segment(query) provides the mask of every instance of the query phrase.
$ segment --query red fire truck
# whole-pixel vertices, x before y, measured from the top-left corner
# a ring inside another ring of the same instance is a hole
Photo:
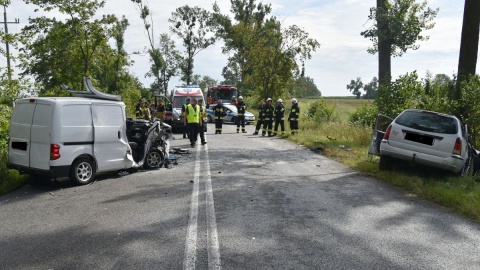
[[[234,99],[238,97],[240,94],[238,91],[236,86],[226,85],[215,85],[211,86],[208,86],[207,93],[207,99],[209,104],[215,104],[218,99],[222,99],[223,103],[232,103]]]

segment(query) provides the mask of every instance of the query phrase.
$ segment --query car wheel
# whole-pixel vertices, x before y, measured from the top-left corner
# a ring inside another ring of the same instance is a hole
[[[207,121],[208,123],[212,123],[213,121],[212,117],[209,115],[207,117]]]
[[[391,159],[389,157],[385,156],[380,156],[379,167],[380,170],[387,170],[390,164]]]
[[[80,158],[76,160],[75,160],[70,170],[70,174],[69,177],[71,181],[78,185],[85,185],[90,183],[94,181],[95,173],[95,168],[91,159],[85,158]]]
[[[144,166],[147,170],[148,169],[158,168],[162,166],[164,161],[164,156],[162,152],[157,149],[154,149],[149,152],[145,158]]]
[[[236,124],[237,119],[238,118],[234,116],[231,118],[231,122],[235,124]]]

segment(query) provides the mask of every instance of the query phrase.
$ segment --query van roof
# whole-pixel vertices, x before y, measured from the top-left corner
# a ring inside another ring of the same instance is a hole
[[[35,103],[39,101],[49,103],[62,103],[60,104],[69,103],[82,103],[86,104],[95,103],[102,103],[123,104],[123,102],[119,101],[115,101],[99,99],[92,98],[76,97],[32,97],[30,98],[26,98],[20,99],[16,102],[18,103]]]

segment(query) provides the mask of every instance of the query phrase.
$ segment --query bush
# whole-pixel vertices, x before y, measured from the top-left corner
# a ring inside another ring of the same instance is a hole
[[[335,113],[335,106],[328,106],[324,100],[323,98],[320,100],[316,101],[312,103],[306,113],[307,118],[309,118],[314,121],[317,122],[322,123],[335,121],[338,117]]]
[[[377,110],[376,104],[364,104],[353,113],[349,116],[349,119],[350,123],[357,125],[362,125],[364,126],[373,128],[375,124],[378,113],[378,108]]]

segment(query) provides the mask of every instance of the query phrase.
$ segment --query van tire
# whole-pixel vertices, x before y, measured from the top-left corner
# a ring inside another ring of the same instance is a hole
[[[144,163],[144,168],[146,169],[150,169],[159,168],[163,165],[164,161],[164,156],[162,152],[157,149],[153,149],[155,150],[152,150],[146,155]]]
[[[79,158],[74,161],[74,162],[71,168],[69,177],[71,181],[75,183],[77,185],[85,185],[90,183],[94,181],[95,175],[95,167],[90,159],[86,158]]]

